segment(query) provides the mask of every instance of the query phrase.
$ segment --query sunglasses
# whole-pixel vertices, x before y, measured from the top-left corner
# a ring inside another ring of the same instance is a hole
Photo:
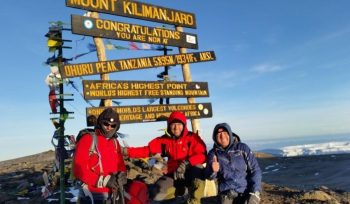
[[[102,124],[107,127],[110,126],[112,128],[116,128],[117,125],[116,124],[112,124],[105,122]]]

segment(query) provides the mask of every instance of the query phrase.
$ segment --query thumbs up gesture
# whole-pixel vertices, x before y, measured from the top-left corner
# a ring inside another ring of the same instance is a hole
[[[214,155],[212,164],[212,168],[214,172],[218,172],[220,168],[220,166],[216,155]]]

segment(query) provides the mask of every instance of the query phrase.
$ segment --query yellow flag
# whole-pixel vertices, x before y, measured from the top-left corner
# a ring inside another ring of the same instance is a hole
[[[57,40],[48,39],[47,44],[47,45],[49,48],[52,47],[56,47],[62,45],[62,42],[56,41]]]

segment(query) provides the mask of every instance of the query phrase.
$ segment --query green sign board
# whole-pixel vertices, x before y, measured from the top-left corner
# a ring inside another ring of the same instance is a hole
[[[180,47],[185,48],[198,49],[197,35],[184,32],[180,32],[175,30],[154,27],[150,27],[134,24],[120,22],[95,18],[86,17],[82,16],[72,15],[71,17],[72,29],[72,33],[77,34],[97,37],[113,39],[146,43],[157,44]]]
[[[157,6],[151,4],[143,3],[135,1],[127,0],[66,0],[66,6],[91,11],[93,11],[115,15],[128,17],[140,19],[157,22],[169,24],[176,25],[184,27],[196,28],[196,22],[195,15],[191,13],[163,7]]]
[[[170,81],[160,82],[138,81],[125,81],[103,80],[83,80],[83,90],[85,99],[98,99],[127,98],[169,98],[192,97],[208,97],[209,95],[208,86],[207,82],[176,82]]]
[[[148,57],[136,58],[125,59],[106,61],[95,62],[76,64],[67,64],[59,68],[62,78],[69,78],[81,76],[101,74],[115,72],[135,70],[149,68],[165,66],[172,66],[180,64],[195,63],[201,62],[212,61],[216,59],[214,51],[207,51],[205,52],[199,52],[182,54],[170,55],[165,55]]]
[[[176,111],[181,111],[185,114],[188,119],[207,118],[212,117],[212,108],[211,103],[195,103],[191,104],[185,104],[151,105],[147,105],[141,106],[137,105],[133,106],[118,106],[112,107],[119,115],[121,123],[137,123],[148,122],[163,121],[167,119],[171,112]],[[107,107],[92,107],[90,108],[86,108],[87,124],[89,126],[95,126],[98,115]]]

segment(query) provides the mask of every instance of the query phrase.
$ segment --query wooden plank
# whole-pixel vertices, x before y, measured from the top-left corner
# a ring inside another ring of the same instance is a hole
[[[188,119],[201,118],[208,118],[212,117],[212,108],[211,103],[195,103],[193,104],[181,104],[159,105],[147,105],[139,106],[141,105],[129,106],[116,106],[112,107],[115,111],[119,113],[121,123],[134,123],[151,122],[162,121],[166,120],[172,111],[181,111],[185,114]],[[92,107],[86,108],[87,124],[89,126],[93,126],[96,124],[96,120],[99,115],[106,107]]]
[[[185,48],[198,49],[197,36],[198,35],[194,34],[168,29],[154,27],[150,27],[134,24],[125,23],[121,22],[102,19],[96,18],[91,18],[82,16],[72,15],[71,17],[72,29],[72,33],[77,34],[97,37],[129,41],[164,45],[168,46],[185,47]]]
[[[207,82],[176,82],[170,81],[160,82],[138,81],[117,81],[111,80],[107,81],[97,80],[83,80],[83,90],[85,99],[107,99],[116,98],[123,99],[138,98],[170,98],[193,97],[208,97],[209,95],[208,86]]]
[[[60,67],[59,69],[62,77],[65,78],[69,78],[81,76],[101,74],[108,73],[126,71],[158,67],[180,65],[178,64],[196,63],[216,60],[216,57],[214,51],[205,51],[203,52],[198,52],[182,54],[153,56],[149,57],[135,58],[124,59],[105,61],[85,63],[75,64],[68,64]]]
[[[140,2],[136,1],[126,0],[66,0],[66,6],[81,9],[103,13],[134,18],[151,21],[191,28],[196,28],[196,22],[195,15],[192,13],[169,8],[154,5]]]

